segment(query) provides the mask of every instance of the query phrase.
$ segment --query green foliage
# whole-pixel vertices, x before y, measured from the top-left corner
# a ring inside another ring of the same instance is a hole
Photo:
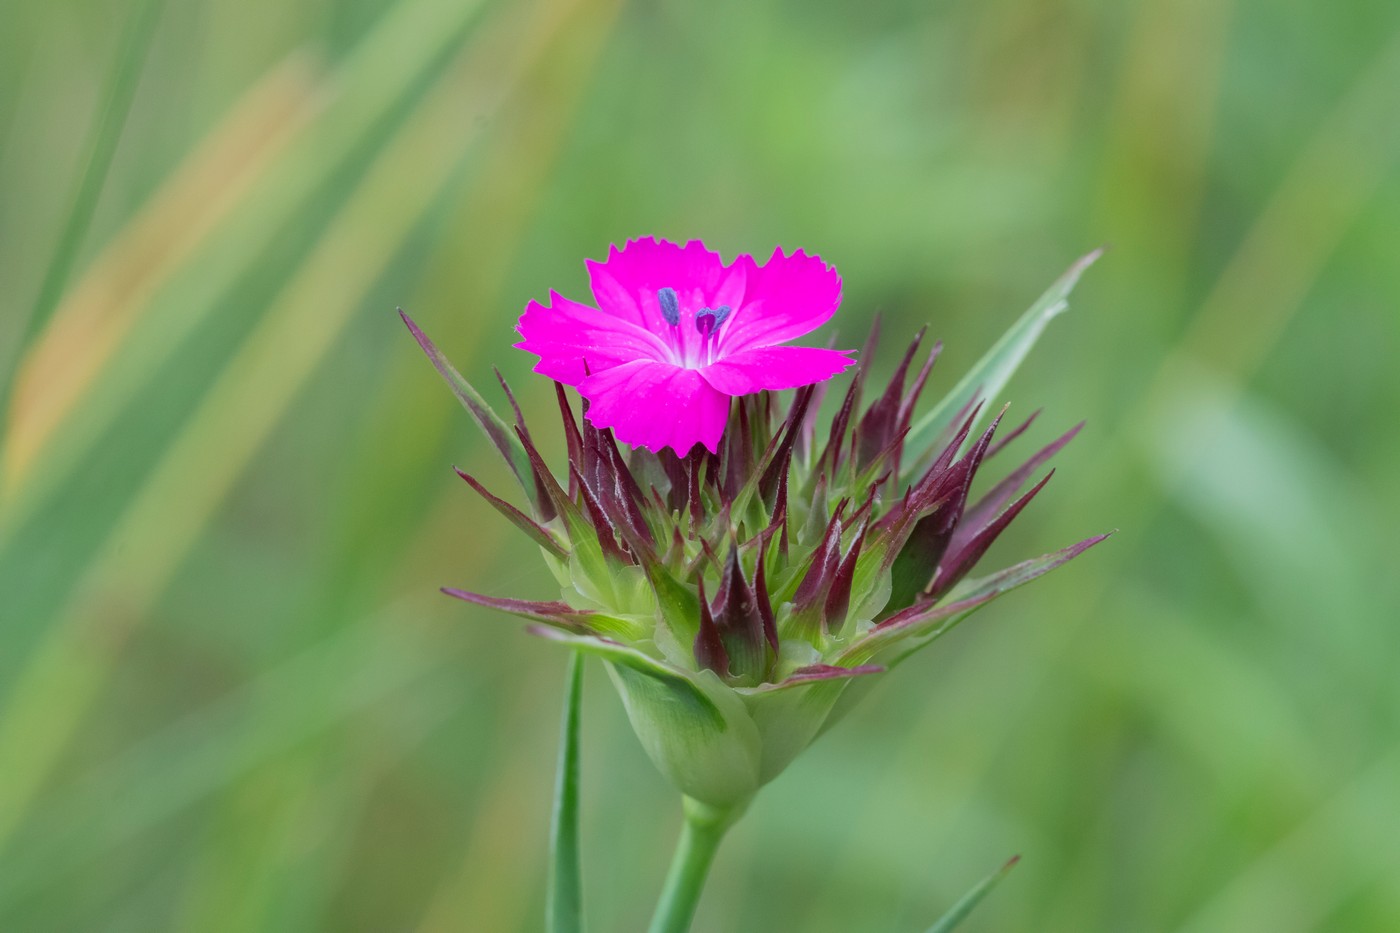
[[[1075,263],[1007,330],[985,354],[932,409],[914,423],[906,443],[913,450],[928,448],[935,452],[940,448],[934,441],[943,436],[952,436],[963,413],[980,406],[980,416],[985,417],[988,410],[999,399],[1012,376],[1030,352],[1050,321],[1068,308],[1069,295],[1085,269],[1098,259],[1101,251],[1097,249]],[[921,460],[914,460],[901,471],[906,478],[917,475]]]
[[[1018,858],[1013,857],[1007,863],[977,884],[961,898],[937,921],[925,933],[950,933],[959,927],[981,901],[1010,871],[1017,864]]]
[[[546,927],[549,933],[580,933],[584,928],[582,902],[582,877],[579,829],[580,784],[579,780],[580,738],[580,705],[583,664],[582,652],[573,652],[570,657],[566,682],[565,708],[561,725],[560,748],[556,772],[556,785],[551,829],[550,870],[546,904]]]
[[[386,0],[317,5],[209,0],[164,5],[81,244],[64,234],[124,41],[144,2],[10,4],[0,42],[0,374],[12,388],[0,463],[0,928],[23,930],[535,930],[544,898],[559,653],[436,591],[443,584],[554,599],[559,587],[535,576],[541,550],[450,472],[455,462],[503,494],[511,476],[407,339],[392,309],[402,304],[485,396],[496,364],[534,424],[553,418],[553,392],[509,346],[515,314],[550,286],[586,298],[582,259],[629,235],[702,236],[727,253],[805,246],[837,264],[846,282],[839,345],[855,343],[879,308],[892,341],[926,323],[946,347],[925,396],[939,399],[1011,322],[1007,314],[1086,248],[1113,245],[992,405],[1047,409],[1021,443],[1030,450],[1086,417],[1053,482],[988,558],[998,566],[1110,527],[1113,543],[992,607],[895,671],[759,796],[717,860],[696,930],[918,930],[963,893],[963,880],[1013,849],[1026,855],[1016,880],[982,902],[959,931],[1342,929],[1374,933],[1398,929],[1394,632],[1400,589],[1389,567],[1400,498],[1399,382],[1391,349],[1400,341],[1400,146],[1394,114],[1400,8],[1373,0],[1338,10],[1301,2],[896,5]],[[595,929],[643,929],[676,831],[673,791],[652,773],[610,690],[586,691],[581,826]],[[52,314],[25,333],[50,267],[73,254]]]
[[[434,367],[448,384],[456,398],[470,414],[484,435],[507,463],[526,496],[533,494],[530,462],[520,439],[467,379],[463,377],[405,312],[400,309],[398,313]]]

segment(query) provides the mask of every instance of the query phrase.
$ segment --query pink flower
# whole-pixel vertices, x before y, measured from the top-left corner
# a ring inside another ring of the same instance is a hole
[[[523,339],[514,345],[541,358],[534,371],[575,387],[589,402],[588,419],[598,428],[611,428],[619,441],[656,451],[669,447],[684,456],[697,442],[717,453],[732,398],[765,390],[790,389],[830,379],[854,362],[846,351],[780,345],[818,328],[834,314],[841,300],[841,277],[821,259],[799,250],[788,256],[778,248],[762,266],[745,253],[728,265],[696,239],[684,245],[645,237],[611,248],[606,262],[587,261],[596,307],[574,302],[551,290],[549,306],[530,301],[516,328]]]

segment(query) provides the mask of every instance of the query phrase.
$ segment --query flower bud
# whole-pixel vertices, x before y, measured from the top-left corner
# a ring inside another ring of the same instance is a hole
[[[662,773],[684,794],[720,810],[740,808],[820,734],[853,696],[851,683],[883,672],[993,599],[1061,565],[1101,540],[1101,536],[979,578],[971,575],[994,540],[1044,487],[1049,474],[1021,493],[1034,474],[1078,431],[1077,427],[1035,454],[980,497],[971,496],[977,476],[1036,416],[997,439],[1002,414],[977,431],[987,400],[1049,317],[1058,312],[1082,264],[1060,281],[945,400],[915,424],[914,412],[940,348],[936,344],[906,388],[924,334],[915,336],[888,384],[863,411],[859,404],[876,340],[872,336],[828,429],[817,430],[818,383],[844,367],[776,345],[825,321],[839,300],[839,277],[815,256],[776,254],[766,267],[742,256],[730,267],[701,248],[640,240],[591,268],[599,309],[556,299],[553,314],[533,303],[521,322],[524,348],[541,356],[540,370],[555,377],[568,463],[558,476],[545,462],[512,399],[516,423],[509,428],[409,321],[410,328],[514,471],[531,511],[508,504],[465,473],[462,479],[535,543],[562,587],[559,601],[507,600],[449,588],[448,595],[527,618],[534,633],[604,659],[640,742]],[[577,384],[584,398],[579,422],[562,383]],[[634,432],[619,409],[625,404],[646,424]],[[823,299],[807,306],[793,303],[792,291]],[[662,364],[691,374],[652,378]],[[805,385],[784,405],[774,392]],[[547,321],[556,319],[568,332],[549,337]],[[586,343],[591,357],[567,357]],[[629,453],[618,442],[636,439]]]

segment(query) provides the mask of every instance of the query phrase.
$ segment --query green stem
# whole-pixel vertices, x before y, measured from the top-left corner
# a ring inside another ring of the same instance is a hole
[[[580,933],[583,929],[581,863],[579,851],[579,712],[581,692],[583,654],[574,650],[569,662],[551,832],[551,868],[546,891],[546,926],[549,933]]]
[[[685,796],[684,801],[685,821],[659,903],[649,928],[649,933],[686,933],[689,929],[705,882],[716,851],[726,831],[743,812],[743,807],[722,810]]]

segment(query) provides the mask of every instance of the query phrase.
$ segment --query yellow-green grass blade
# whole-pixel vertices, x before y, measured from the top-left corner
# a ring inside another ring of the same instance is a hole
[[[52,257],[45,272],[34,304],[15,343],[15,352],[22,352],[29,340],[48,320],[63,293],[88,230],[122,134],[164,5],[166,0],[140,0],[127,22],[107,86],[106,97],[92,126],[81,173]],[[13,374],[0,358],[0,414],[7,409]]]
[[[17,763],[0,791],[0,839],[7,835],[85,710],[98,694],[113,657],[106,647],[113,642],[111,603],[118,593],[129,625],[139,625],[220,502],[333,343],[366,288],[376,280],[401,239],[436,202],[476,133],[454,119],[462,88],[445,80],[417,110],[337,216],[329,232],[221,372],[185,426],[127,502],[92,560],[72,582],[70,593],[19,679],[11,686],[0,725],[0,759]]]
[[[476,19],[484,0],[455,3],[416,0],[392,6],[370,33],[322,81],[316,92],[316,113],[233,210],[143,306],[135,326],[121,330],[103,356],[111,360],[62,422],[30,437],[25,429],[26,413],[13,411],[9,420],[20,425],[20,436],[6,443],[0,478],[0,544],[25,531],[34,514],[74,473],[93,448],[149,386],[152,376],[167,370],[176,352],[189,353],[189,338],[224,327],[230,340],[238,340],[240,323],[257,319],[244,309],[265,307],[307,257],[310,247],[342,209],[346,197],[431,86]],[[31,380],[42,386],[48,374],[34,373]]]
[[[278,159],[314,115],[323,111],[327,95],[320,63],[306,52],[293,53],[253,85],[160,186],[148,201],[104,247],[67,292],[35,344],[27,348],[13,381],[15,394],[7,410],[5,448],[0,454],[0,507],[30,486],[28,473],[59,431],[73,418],[75,406],[101,403],[110,384],[94,385],[120,349],[127,353],[130,332],[150,310],[151,299],[174,277],[209,258],[200,251],[249,197],[257,198],[279,167]],[[17,518],[10,501],[9,515]]]

